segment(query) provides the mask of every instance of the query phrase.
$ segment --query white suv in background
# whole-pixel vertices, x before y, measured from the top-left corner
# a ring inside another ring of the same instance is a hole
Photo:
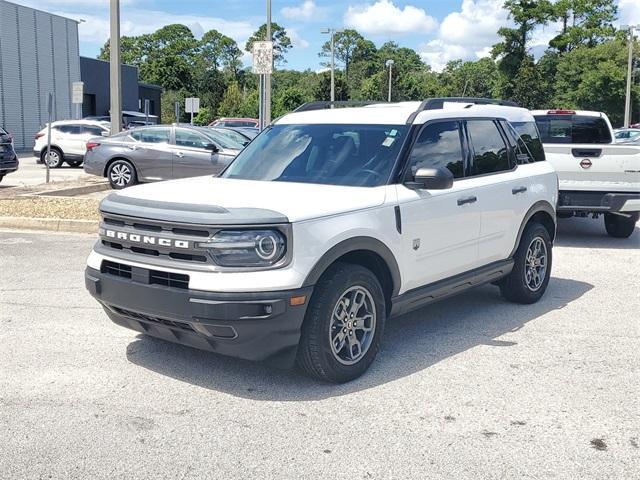
[[[86,142],[93,137],[110,135],[110,124],[106,122],[87,120],[69,120],[52,122],[51,135],[51,149],[47,164],[52,168],[59,168],[65,162],[74,168],[82,164],[86,150]],[[35,143],[33,154],[40,163],[45,161],[47,149],[47,125],[35,135]]]
[[[535,126],[532,114],[507,102],[462,98],[326,109],[327,102],[308,104],[274,122],[239,154],[219,178],[207,176],[132,187],[109,195],[101,204],[100,237],[88,259],[85,277],[87,288],[115,323],[165,340],[251,360],[271,360],[285,366],[295,363],[312,376],[330,382],[346,382],[360,376],[378,353],[387,319],[484,283],[495,283],[509,301],[532,304],[541,298],[549,282],[556,222],[557,176],[544,157]]]

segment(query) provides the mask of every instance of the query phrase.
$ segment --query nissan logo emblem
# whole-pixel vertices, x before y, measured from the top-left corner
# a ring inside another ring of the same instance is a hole
[[[583,159],[580,161],[580,165],[583,169],[587,169],[591,167],[592,165],[592,164],[591,160],[587,159]]]

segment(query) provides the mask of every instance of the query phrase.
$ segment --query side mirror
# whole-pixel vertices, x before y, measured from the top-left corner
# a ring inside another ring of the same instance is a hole
[[[442,167],[436,168],[419,168],[415,173],[413,182],[407,182],[406,186],[413,189],[442,190],[452,188],[454,177],[452,173],[449,169]]]
[[[209,144],[205,144],[204,147],[206,150],[210,150],[212,153],[216,153],[220,150],[219,149],[216,145],[212,143],[207,143]]]

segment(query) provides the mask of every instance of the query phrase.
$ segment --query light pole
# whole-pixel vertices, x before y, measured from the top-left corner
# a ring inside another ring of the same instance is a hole
[[[395,62],[392,59],[388,59],[385,64],[389,69],[389,76],[388,95],[388,102],[391,102],[392,84],[392,68]]]
[[[263,79],[264,85],[264,92],[263,123],[262,129],[270,124],[271,118],[271,74],[265,74]],[[270,42],[272,41],[271,16],[272,4],[271,0],[267,0],[266,5],[267,11],[266,32],[266,36],[265,40]]]
[[[111,134],[115,134],[121,132],[122,112],[121,79],[120,44],[120,4],[119,0],[110,0],[110,105],[111,127]]]
[[[620,28],[629,30],[628,51],[628,65],[627,78],[626,91],[625,104],[624,127],[628,127],[631,123],[631,88],[632,80],[633,58],[634,30],[636,28],[640,28],[640,25],[624,25]]]
[[[330,35],[330,39],[331,61],[330,65],[331,77],[331,89],[330,98],[331,102],[335,102],[335,33],[341,33],[345,30],[340,29],[326,28],[321,29],[321,33]]]

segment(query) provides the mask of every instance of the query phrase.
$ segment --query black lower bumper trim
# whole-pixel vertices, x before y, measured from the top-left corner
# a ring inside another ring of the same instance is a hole
[[[557,208],[557,212],[617,212],[621,211],[627,201],[640,199],[640,193],[615,193],[582,191],[561,191],[559,195],[559,203]]]
[[[293,363],[308,302],[312,292],[312,287],[287,291],[251,293],[218,293],[175,288],[149,284],[142,284],[130,279],[110,275],[88,267],[85,273],[85,283],[88,290],[102,305],[110,319],[117,324],[150,335],[170,341],[230,356],[257,361],[268,360],[281,366],[289,366]],[[307,302],[300,306],[290,306],[290,297],[307,295]]]

